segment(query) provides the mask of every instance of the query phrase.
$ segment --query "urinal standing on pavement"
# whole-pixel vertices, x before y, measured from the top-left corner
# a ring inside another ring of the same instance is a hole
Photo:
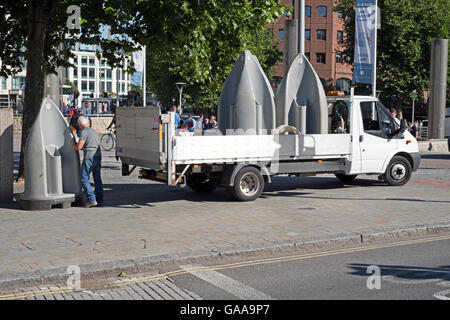
[[[73,138],[72,134],[66,121],[59,109],[51,99],[45,98],[42,103],[40,111],[32,127],[27,140],[25,150],[24,176],[25,178],[25,192],[20,195],[20,205],[22,209],[29,210],[49,210],[55,205],[65,208],[70,206],[73,202],[81,202],[82,197],[82,193],[80,181],[80,160],[78,151],[74,150],[70,143]]]
[[[277,126],[288,125],[296,127],[303,134],[326,134],[328,131],[328,110],[325,92],[317,74],[308,60],[304,55],[298,54],[292,62],[286,75],[283,79],[278,89],[275,97]]]
[[[256,57],[246,50],[242,52],[226,81],[220,97],[218,109],[218,117],[219,129],[223,134],[227,133],[227,129],[239,130],[235,133],[246,134],[266,134],[275,129],[276,119],[274,98],[274,94],[269,82]]]

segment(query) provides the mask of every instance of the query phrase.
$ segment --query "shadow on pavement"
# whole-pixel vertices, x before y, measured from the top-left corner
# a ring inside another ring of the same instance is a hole
[[[450,265],[437,267],[423,267],[409,266],[387,265],[379,265],[373,264],[379,267],[381,272],[381,276],[391,276],[396,278],[400,280],[429,280],[433,279],[440,280],[450,280]],[[366,277],[370,276],[373,272],[367,272],[369,264],[358,264],[354,263],[352,264],[348,264],[348,267],[353,270],[349,272],[349,274]]]

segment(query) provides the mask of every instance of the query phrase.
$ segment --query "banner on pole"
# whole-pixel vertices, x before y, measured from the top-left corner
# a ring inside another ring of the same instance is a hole
[[[143,50],[141,50],[133,52],[133,59],[135,66],[136,71],[131,77],[131,84],[134,86],[141,87],[142,85],[143,73],[144,63],[143,54]]]
[[[376,42],[375,35],[375,17],[377,11],[376,8],[376,0],[356,0],[355,21],[355,36],[354,61],[353,82],[356,83],[372,84],[373,76],[373,69]]]

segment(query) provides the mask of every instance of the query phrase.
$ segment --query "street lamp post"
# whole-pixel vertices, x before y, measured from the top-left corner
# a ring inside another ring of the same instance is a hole
[[[414,115],[415,103],[415,99],[417,96],[416,90],[413,90],[410,94],[411,99],[412,97],[412,123],[414,123]]]
[[[182,98],[183,86],[187,84],[183,82],[178,82],[176,83],[175,83],[179,91],[180,96],[179,97],[180,114],[181,116],[182,112]]]

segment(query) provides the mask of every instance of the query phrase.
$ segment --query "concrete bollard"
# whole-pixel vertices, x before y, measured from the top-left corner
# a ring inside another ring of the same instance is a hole
[[[12,201],[13,197],[13,108],[0,108],[0,178],[0,202],[8,202]]]

